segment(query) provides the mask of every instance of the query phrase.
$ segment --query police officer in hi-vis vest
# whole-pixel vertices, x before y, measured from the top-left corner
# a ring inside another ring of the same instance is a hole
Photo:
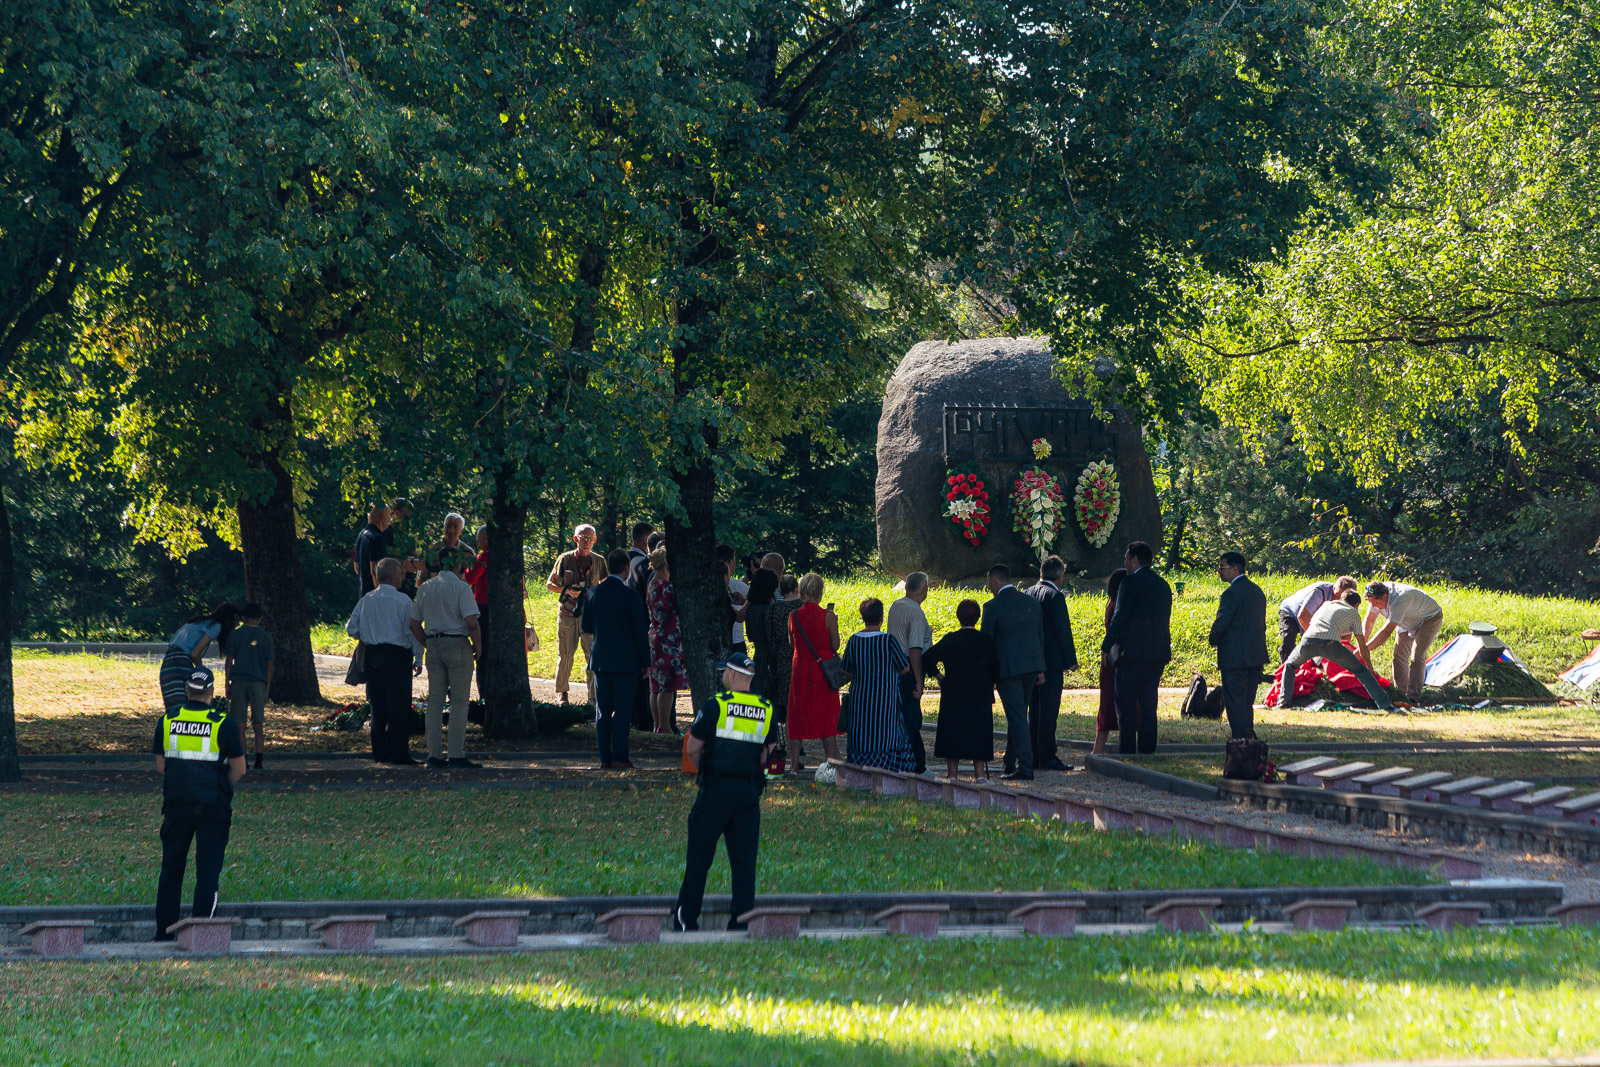
[[[241,730],[235,717],[212,709],[214,678],[210,669],[200,665],[188,676],[183,706],[163,716],[157,727],[153,746],[157,769],[164,777],[163,819],[160,832],[163,853],[156,898],[156,941],[173,940],[168,928],[179,921],[179,899],[191,840],[195,842],[196,876],[193,915],[210,918],[217,904],[219,880],[230,830],[233,787],[246,772]]]
[[[760,831],[759,803],[776,723],[771,703],[749,692],[755,668],[750,658],[736,652],[722,666],[723,690],[702,704],[689,730],[685,751],[699,775],[699,795],[689,814],[686,870],[671,922],[674,931],[697,930],[708,870],[714,858],[719,837],[725,840],[731,871],[731,905],[728,929],[745,929],[739,917],[754,907],[756,866]]]

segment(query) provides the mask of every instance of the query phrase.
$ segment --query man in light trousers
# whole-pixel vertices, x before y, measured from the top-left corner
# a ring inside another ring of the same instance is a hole
[[[463,575],[476,558],[466,545],[444,547],[438,557],[440,568],[436,577],[420,584],[411,610],[411,632],[425,647],[429,682],[426,727],[429,767],[434,769],[478,767],[464,756],[464,741],[472,679],[481,635],[478,605]],[[447,695],[450,706],[448,737],[449,759],[445,758],[442,734],[442,717]]]

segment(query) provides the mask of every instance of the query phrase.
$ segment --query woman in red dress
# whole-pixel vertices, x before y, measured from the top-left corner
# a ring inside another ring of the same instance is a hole
[[[1093,753],[1102,754],[1106,751],[1106,743],[1110,733],[1119,729],[1115,703],[1114,670],[1102,650],[1099,677],[1099,704]],[[1119,587],[1128,572],[1119,568],[1110,575],[1107,582],[1107,603],[1105,609],[1105,625],[1108,630]]]
[[[817,661],[836,658],[839,643],[837,619],[831,607],[825,609],[820,604],[824,591],[824,580],[816,573],[808,573],[799,582],[800,606],[788,616],[792,646],[791,675],[788,693],[788,734],[791,741],[821,740],[827,758],[838,758],[837,728],[840,712],[840,695],[829,686]]]

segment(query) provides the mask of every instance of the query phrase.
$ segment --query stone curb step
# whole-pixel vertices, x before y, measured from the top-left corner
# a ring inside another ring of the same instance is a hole
[[[762,935],[752,921],[750,931],[703,931],[675,933],[662,930],[668,909],[639,909],[651,914],[631,917],[645,921],[624,925],[615,918],[606,933],[518,935],[512,925],[510,936],[476,937],[470,934],[454,937],[365,938],[343,943],[336,937],[235,942],[226,934],[238,920],[184,920],[183,924],[201,924],[216,931],[200,938],[163,942],[83,942],[84,923],[42,923],[29,930],[33,945],[0,948],[0,963],[36,960],[152,960],[213,957],[264,958],[351,956],[412,957],[566,951],[645,943],[691,945],[788,940],[836,941],[908,936],[922,939],[1129,936],[1160,932],[1179,934],[1279,934],[1363,929],[1376,932],[1429,927],[1444,932],[1455,928],[1553,926],[1556,918],[1479,919],[1489,905],[1479,902],[1432,906],[1423,919],[1349,924],[1345,915],[1354,901],[1306,901],[1290,907],[1291,922],[1217,923],[1210,917],[1217,898],[1176,897],[1148,911],[1154,923],[1077,924],[1070,920],[1040,923],[1020,915],[1016,924],[942,926],[934,919],[897,926],[892,916],[879,928],[801,930],[798,926]]]
[[[1370,762],[1338,763],[1333,757],[1319,756],[1298,761],[1279,768],[1288,784],[1372,795],[1390,796],[1430,803],[1449,803],[1469,808],[1520,813],[1537,817],[1573,819],[1590,825],[1600,825],[1600,791],[1574,797],[1575,789],[1564,785],[1535,790],[1532,782],[1524,780],[1499,781],[1485,776],[1455,776],[1452,772],[1438,771],[1413,775],[1410,767],[1377,768]]]
[[[1482,876],[1482,864],[1476,860],[1442,852],[1423,852],[1390,846],[1357,844],[1297,831],[1265,830],[1228,820],[1166,814],[1138,808],[1044,796],[1000,786],[917,776],[830,760],[835,769],[835,783],[843,788],[949,804],[956,807],[998,811],[1072,823],[1088,823],[1098,830],[1127,830],[1199,840],[1223,846],[1287,853],[1308,858],[1363,858],[1383,864],[1433,872],[1446,879],[1470,879]]]

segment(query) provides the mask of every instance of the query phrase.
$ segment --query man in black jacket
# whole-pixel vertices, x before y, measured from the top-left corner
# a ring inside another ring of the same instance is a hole
[[[633,765],[628,758],[628,737],[636,690],[648,673],[649,655],[646,614],[642,600],[619,576],[627,571],[627,551],[616,548],[607,559],[608,577],[593,588],[581,619],[582,631],[594,635],[588,668],[596,677],[596,727],[601,769],[631,770]]]
[[[1040,580],[1024,591],[1040,602],[1042,610],[1042,633],[1045,662],[1044,681],[1033,692],[1029,705],[1029,720],[1034,762],[1037,769],[1066,771],[1072,768],[1059,758],[1056,731],[1065,671],[1077,668],[1078,663],[1065,596],[1058,585],[1064,574],[1063,560],[1053,554],[1041,562]]]
[[[1157,697],[1161,673],[1171,658],[1170,622],[1172,593],[1167,583],[1149,568],[1154,553],[1148,544],[1137,540],[1126,548],[1124,564],[1128,572],[1121,584],[1102,648],[1113,665],[1120,753],[1151,753],[1157,744]]]
[[[998,666],[996,687],[1006,714],[1008,729],[1003,780],[1030,780],[1034,778],[1032,747],[1027,712],[1033,689],[1043,681],[1045,661],[1042,630],[1042,612],[1038,602],[1020,591],[1011,583],[1009,567],[999,563],[989,569],[987,582],[994,596],[983,606],[980,629],[994,641]]]
[[[1262,589],[1246,575],[1247,562],[1241,553],[1229,551],[1220,556],[1217,574],[1229,584],[1220,597],[1217,614],[1209,632],[1208,641],[1217,651],[1224,705],[1233,738],[1254,738],[1253,715],[1255,695],[1261,680],[1262,669],[1268,660],[1266,637],[1266,598]]]

